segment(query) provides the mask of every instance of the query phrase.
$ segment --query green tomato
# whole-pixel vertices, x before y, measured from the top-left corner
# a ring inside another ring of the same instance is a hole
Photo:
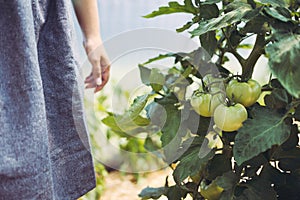
[[[224,189],[216,184],[215,182],[210,183],[212,184],[206,185],[203,180],[200,184],[200,193],[205,199],[210,200],[218,200],[220,198],[221,194],[222,193]]]
[[[230,106],[229,107],[223,104],[219,105],[215,110],[214,115],[214,120],[217,127],[224,131],[230,132],[235,131],[242,127],[243,122],[248,118],[247,110],[245,108],[242,104],[237,103],[236,105]]]
[[[234,79],[232,79],[229,83],[226,88],[226,93],[227,95],[230,99],[231,100],[237,103],[240,103],[247,107],[251,106],[252,105],[256,102],[259,97],[261,93],[261,88],[260,84],[256,81],[252,79],[251,79],[246,82],[239,82],[238,80]]]
[[[191,99],[191,104],[194,110],[200,115],[205,117],[209,117],[213,116],[214,111],[216,107],[222,103],[224,98],[223,98],[222,94],[210,95],[212,94],[206,93],[197,93],[199,94],[194,94]]]

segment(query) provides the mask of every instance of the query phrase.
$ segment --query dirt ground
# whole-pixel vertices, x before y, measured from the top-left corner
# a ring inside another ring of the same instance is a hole
[[[106,189],[102,197],[101,196],[101,200],[141,200],[138,196],[142,189],[148,186],[151,187],[159,187],[164,186],[166,176],[171,174],[171,170],[165,169],[167,170],[164,170],[153,172],[141,177],[137,183],[134,181],[134,177],[131,175],[123,175],[118,172],[112,172],[107,175],[105,179],[106,184],[105,185]],[[158,200],[167,200],[167,198],[166,197],[162,197]]]

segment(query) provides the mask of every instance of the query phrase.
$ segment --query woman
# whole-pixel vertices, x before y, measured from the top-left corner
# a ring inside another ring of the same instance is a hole
[[[50,200],[54,199],[61,200],[76,199],[95,187],[93,165],[89,147],[88,138],[83,113],[82,97],[79,92],[78,73],[78,66],[74,58],[72,16],[72,3],[68,0],[0,0],[0,97],[0,200],[16,199],[29,200],[35,199]],[[101,90],[108,80],[109,74],[109,62],[103,47],[99,31],[99,24],[96,0],[74,0],[73,4],[84,36],[84,46],[89,59],[92,65],[92,73],[85,81],[87,88],[94,88],[95,93]]]

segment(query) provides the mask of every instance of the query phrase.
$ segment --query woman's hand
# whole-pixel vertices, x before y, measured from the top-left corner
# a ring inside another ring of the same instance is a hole
[[[102,89],[108,81],[109,77],[110,66],[110,62],[105,50],[101,37],[100,32],[99,16],[98,13],[97,0],[72,0],[76,15],[85,39],[84,46],[89,60],[92,65],[92,71],[90,75],[85,79],[86,88],[95,88],[94,92],[96,93]]]
[[[95,93],[99,91],[105,86],[109,79],[110,73],[110,63],[109,59],[107,55],[101,39],[94,39],[92,40],[87,40],[84,44],[84,48],[85,48],[88,59],[92,66],[92,71],[90,75],[85,79],[86,88],[95,88],[94,93],[95,91]]]

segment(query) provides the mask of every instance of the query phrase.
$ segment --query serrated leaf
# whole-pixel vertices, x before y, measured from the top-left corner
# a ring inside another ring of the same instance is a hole
[[[194,23],[190,21],[188,22],[181,27],[176,29],[177,33],[178,31],[179,33],[184,31],[190,28]]]
[[[197,28],[190,32],[193,36],[199,36],[207,32],[221,29],[239,21],[247,14],[247,12],[251,11],[252,9],[250,5],[246,3],[239,2],[237,3],[233,3],[229,4],[231,12],[227,12],[227,13],[216,18],[208,19],[210,20],[200,22],[198,28]],[[249,19],[244,19],[245,22],[251,20]]]
[[[289,138],[290,130],[290,126],[286,125],[282,116],[275,112],[264,107],[258,107],[254,108],[251,114],[253,118],[246,121],[241,129],[239,129],[238,133],[235,138],[235,144],[233,150],[233,154],[236,161],[238,165],[241,165],[243,162],[248,160],[269,149],[274,145],[280,145]]]
[[[152,199],[150,198],[154,199],[157,199],[163,195],[167,193],[168,189],[169,188],[163,187],[156,188],[148,187],[146,188],[145,188],[137,195],[143,199],[141,200]]]
[[[273,75],[275,75],[286,90],[293,96],[300,99],[300,69],[299,65],[300,61],[300,35],[292,34],[290,35],[277,35],[277,37],[280,37],[280,40],[269,45],[266,49],[267,54],[269,58],[269,66]]]
[[[279,6],[286,6],[286,4],[284,0],[254,0],[254,2],[259,3],[266,5]]]
[[[156,61],[171,57],[175,57],[178,55],[175,53],[168,53],[166,54],[160,54],[156,57],[150,59],[141,65],[139,66],[141,67],[145,67],[142,65],[146,65]]]
[[[200,159],[199,153],[200,155],[200,145],[192,145],[188,148],[184,154],[185,155],[181,157],[180,162],[176,167],[173,173],[174,178],[176,183],[179,184],[183,181],[189,176],[193,176],[200,172],[204,165],[211,159],[212,159],[215,154],[215,150],[210,151],[205,157],[201,158]],[[196,137],[195,140],[204,141],[200,138]]]
[[[157,11],[153,11],[153,12],[143,17],[147,18],[151,18],[156,17],[162,15],[176,13],[184,13],[197,14],[197,8],[193,6],[193,4],[191,0],[185,0],[184,3],[184,5],[179,4],[178,2],[174,1],[168,3],[168,6],[164,6],[160,7],[159,8]]]

